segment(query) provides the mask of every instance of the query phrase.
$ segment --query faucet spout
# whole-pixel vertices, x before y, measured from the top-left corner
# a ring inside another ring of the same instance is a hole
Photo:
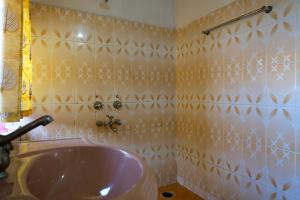
[[[18,129],[6,136],[0,136],[0,146],[9,143],[15,139],[22,136],[23,135],[39,126],[45,126],[54,121],[54,120],[51,116],[47,115],[45,115],[22,127]]]
[[[30,123],[18,129],[6,136],[0,136],[0,179],[3,179],[7,177],[7,173],[4,171],[9,167],[10,161],[10,151],[13,149],[11,143],[14,139],[18,138],[37,127],[41,125],[45,126],[54,121],[54,120],[51,116],[47,115],[46,115],[42,117],[41,117]]]
[[[115,127],[117,126],[121,126],[122,124],[121,120],[119,119],[115,119],[114,116],[108,115],[105,116],[110,120],[106,121],[96,121],[96,125],[99,127],[105,126],[103,127],[109,127],[113,132],[117,132],[119,130]]]

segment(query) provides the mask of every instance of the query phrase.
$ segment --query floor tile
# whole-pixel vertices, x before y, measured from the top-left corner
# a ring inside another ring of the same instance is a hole
[[[175,184],[174,184],[166,186],[159,188],[159,196],[158,200],[194,200],[205,200],[199,197],[195,194],[177,183]],[[170,192],[175,195],[174,196],[169,198],[161,196],[163,192]]]

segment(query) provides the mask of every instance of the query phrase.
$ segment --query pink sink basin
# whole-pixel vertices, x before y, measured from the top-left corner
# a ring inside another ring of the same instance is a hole
[[[20,187],[23,191],[22,194],[34,198],[42,200],[157,200],[157,184],[152,174],[144,164],[135,156],[124,151],[107,147],[99,146],[80,146],[76,147],[57,148],[39,152],[32,152],[18,156],[23,162],[25,167],[21,175]]]

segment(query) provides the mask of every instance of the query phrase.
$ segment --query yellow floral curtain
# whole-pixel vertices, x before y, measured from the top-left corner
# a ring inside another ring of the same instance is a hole
[[[31,90],[32,68],[30,50],[31,52],[31,40],[29,12],[29,0],[0,0],[0,45],[0,85],[1,89],[0,94],[0,122],[15,122],[19,121],[21,117],[30,114],[31,110]]]
[[[23,0],[23,42],[22,49],[23,47],[22,56],[22,87],[21,112],[23,116],[27,116],[31,114],[32,108],[32,104],[31,100],[32,94],[32,72],[31,51],[31,30],[30,15],[29,4],[29,0]]]

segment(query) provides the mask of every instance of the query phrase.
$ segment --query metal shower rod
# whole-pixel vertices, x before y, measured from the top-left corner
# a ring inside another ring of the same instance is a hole
[[[209,35],[211,32],[224,26],[238,21],[251,16],[258,14],[262,12],[264,12],[268,14],[271,12],[272,12],[273,8],[272,6],[264,6],[258,9],[243,15],[236,18],[235,18],[223,23],[209,29],[203,31],[202,33],[206,35]]]

